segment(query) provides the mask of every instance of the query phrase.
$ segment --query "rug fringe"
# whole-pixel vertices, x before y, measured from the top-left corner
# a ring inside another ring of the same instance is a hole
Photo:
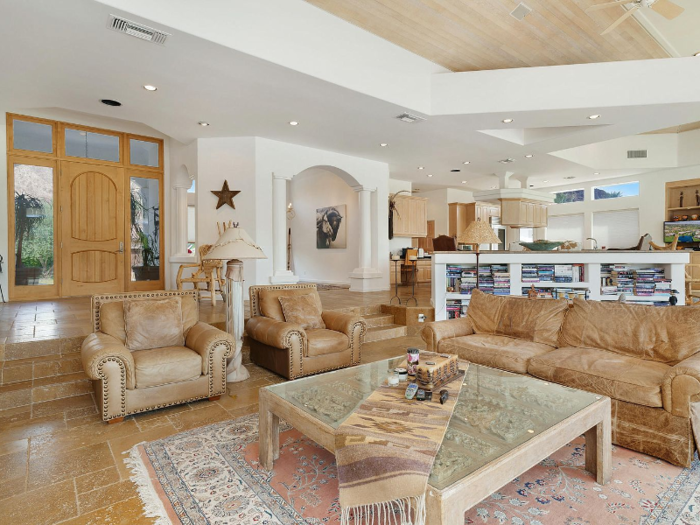
[[[426,495],[410,497],[367,505],[361,505],[353,507],[346,507],[341,510],[341,525],[376,525],[426,525]]]
[[[142,459],[138,449],[139,445],[135,445],[129,452],[129,457],[123,461],[132,474],[130,480],[135,483],[143,506],[145,517],[156,518],[155,525],[173,525],[151,481],[147,468]]]

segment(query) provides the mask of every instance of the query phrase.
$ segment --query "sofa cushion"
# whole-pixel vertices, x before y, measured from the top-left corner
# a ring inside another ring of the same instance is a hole
[[[534,342],[509,337],[490,334],[475,334],[446,340],[440,342],[438,351],[457,355],[461,358],[474,363],[522,374],[527,373],[528,362],[533,357],[549,353],[555,349],[554,347]]]
[[[566,317],[562,329],[559,346],[567,346],[597,348],[620,354],[673,365],[695,354],[700,352],[700,309],[680,306],[663,308],[651,306],[634,305],[615,302],[587,301],[575,298],[573,308]]]
[[[183,327],[183,334],[185,338],[190,330],[199,320],[199,312],[197,300],[194,296],[181,296],[181,308]]]
[[[118,339],[123,343],[126,341],[126,337],[124,317],[124,312],[123,301],[114,301],[100,305],[100,331]]]
[[[568,308],[567,300],[532,300],[522,297],[499,297],[484,293],[478,290],[474,290],[467,311],[467,315],[476,333],[503,335],[556,347],[560,330]]]
[[[180,297],[170,297],[166,299],[152,300],[124,300],[124,317],[126,336],[125,346],[132,351],[144,350],[172,346],[184,346],[184,337],[181,304]]]
[[[528,365],[528,373],[536,377],[571,387],[607,396],[618,400],[651,407],[663,407],[661,388],[665,376],[670,367],[661,363],[639,359],[602,350],[590,348],[563,347],[547,354],[533,358]]]
[[[284,314],[285,322],[297,324],[306,330],[311,329],[324,329],[326,326],[321,316],[321,310],[316,299],[315,294],[306,294],[304,295],[280,296],[279,300]]]
[[[136,388],[146,388],[165,384],[192,380],[200,377],[202,370],[202,364],[200,355],[191,349],[181,346],[171,346],[160,348],[132,352],[135,364],[135,382]]]
[[[324,329],[312,329],[306,331],[307,339],[307,356],[313,357],[342,352],[348,349],[350,345],[349,337],[343,333]]]
[[[290,288],[284,288],[280,289],[276,288],[261,288],[258,292],[259,308],[260,312],[263,316],[284,322],[285,319],[281,304],[279,300],[280,296],[306,295],[310,294],[314,295],[318,305],[319,310],[322,310],[320,298],[315,288],[302,288],[298,289]]]

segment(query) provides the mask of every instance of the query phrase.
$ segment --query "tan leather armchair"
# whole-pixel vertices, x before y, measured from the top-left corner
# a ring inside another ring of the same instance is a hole
[[[92,296],[93,333],[84,340],[81,351],[84,370],[94,383],[97,401],[103,420],[112,423],[120,421],[128,415],[207,398],[214,400],[226,392],[226,371],[227,359],[232,356],[235,346],[233,338],[227,333],[205,323],[199,322],[197,291],[161,291],[100,295]],[[180,298],[180,303],[184,345],[131,351],[126,346],[127,336],[124,313],[124,300],[161,300],[173,297]]]
[[[298,284],[290,285],[250,286],[250,300],[251,316],[246,325],[246,332],[250,341],[250,353],[253,363],[273,371],[286,378],[292,379],[360,364],[361,348],[366,330],[366,323],[360,316],[333,311],[321,312],[326,329],[304,329],[299,325],[285,322],[279,299],[281,295],[301,295],[314,294],[320,306],[320,299],[315,284]]]

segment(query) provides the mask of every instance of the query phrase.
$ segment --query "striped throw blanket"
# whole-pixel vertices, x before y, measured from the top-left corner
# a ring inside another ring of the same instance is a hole
[[[457,377],[440,388],[449,390],[449,400],[441,406],[438,392],[434,392],[432,401],[405,400],[406,382],[394,387],[386,385],[379,387],[336,430],[335,452],[338,471],[342,525],[349,525],[353,520],[356,525],[386,524],[407,525],[425,525],[425,495],[428,479],[458,398],[468,364],[460,362],[461,372]],[[428,358],[432,353],[421,353],[421,359]]]

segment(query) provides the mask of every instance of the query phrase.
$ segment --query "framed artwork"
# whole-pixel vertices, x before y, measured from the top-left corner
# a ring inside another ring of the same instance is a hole
[[[316,209],[316,227],[317,249],[345,249],[347,246],[347,228],[346,205],[338,205]]]

